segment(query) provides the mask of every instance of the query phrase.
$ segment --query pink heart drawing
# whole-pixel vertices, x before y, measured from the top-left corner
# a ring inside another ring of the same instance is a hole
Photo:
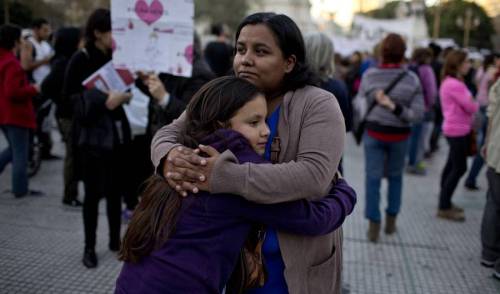
[[[184,56],[189,63],[192,64],[193,62],[194,54],[193,49],[193,45],[188,45],[185,49]]]
[[[159,0],[153,0],[149,6],[145,0],[138,0],[136,3],[135,7],[135,11],[139,18],[143,21],[148,25],[150,25],[160,19],[163,14],[164,10],[163,11],[163,6]]]

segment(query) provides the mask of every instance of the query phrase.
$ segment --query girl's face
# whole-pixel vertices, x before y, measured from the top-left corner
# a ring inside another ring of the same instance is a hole
[[[247,25],[241,29],[236,46],[236,54],[234,58],[233,66],[236,76],[246,79],[265,93],[272,93],[280,90],[285,74],[290,73],[294,68],[296,59],[294,55],[287,58],[284,57],[281,49],[278,44],[272,31],[266,25],[260,24],[254,25]]]
[[[247,103],[237,111],[235,115],[229,120],[230,128],[242,134],[249,142],[252,147],[259,155],[263,155],[270,131],[265,121],[267,113],[267,106],[265,97],[260,94]]]

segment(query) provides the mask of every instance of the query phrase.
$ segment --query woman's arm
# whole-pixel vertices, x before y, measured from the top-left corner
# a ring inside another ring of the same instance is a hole
[[[4,80],[3,82],[6,96],[14,101],[23,102],[27,100],[31,100],[38,92],[36,88],[28,83],[26,78],[26,74],[17,62],[13,61],[6,64]]]
[[[452,89],[450,89],[451,94],[454,99],[462,108],[465,111],[471,114],[476,113],[479,109],[479,104],[478,102],[474,100],[469,91],[464,83],[458,83],[454,85],[453,85]]]

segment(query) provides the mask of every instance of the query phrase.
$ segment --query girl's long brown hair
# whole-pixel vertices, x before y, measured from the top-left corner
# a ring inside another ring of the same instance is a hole
[[[118,256],[119,260],[136,263],[140,261],[142,257],[149,255],[152,251],[162,246],[175,229],[176,218],[181,206],[181,196],[169,186],[164,178],[154,173],[144,184],[144,188],[140,196],[141,200],[135,210],[124,237]],[[230,76],[215,79],[203,86],[193,97],[186,110],[187,118],[186,127],[177,140],[186,147],[196,148],[200,140],[226,125],[239,109],[256,97],[260,93],[254,85],[245,80]]]

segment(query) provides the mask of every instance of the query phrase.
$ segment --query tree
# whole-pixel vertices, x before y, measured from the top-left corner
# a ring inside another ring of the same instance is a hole
[[[472,13],[472,18],[478,20],[478,26],[470,30],[470,37],[469,46],[480,48],[492,48],[491,38],[494,34],[494,28],[491,20],[486,13],[483,8],[475,3],[462,0],[450,0],[441,4],[440,26],[439,33],[439,38],[451,38],[458,44],[462,45],[464,41],[464,27],[457,24],[461,18],[463,24],[467,9],[470,9]],[[393,1],[387,3],[383,8],[370,11],[364,14],[375,18],[394,18],[396,15],[396,10],[401,1]],[[429,35],[432,35],[432,31],[434,23],[434,17],[437,6],[426,8],[425,15],[429,31]]]
[[[22,27],[27,27],[31,24],[33,17],[33,13],[30,7],[24,4],[18,2],[10,1],[8,2],[9,22],[10,23],[16,24]],[[5,15],[4,6],[6,0],[0,0],[0,23],[5,23],[5,18],[4,20]]]
[[[470,31],[470,39],[469,46],[480,48],[492,48],[491,37],[494,33],[494,28],[490,19],[482,7],[474,3],[461,0],[453,0],[441,4],[440,26],[439,37],[450,38],[454,39],[459,45],[463,44],[464,38],[464,27],[458,25],[459,19],[462,19],[462,24],[464,21],[467,9],[470,9],[472,13],[472,18],[478,20],[478,26],[474,28]],[[434,17],[436,7],[432,7],[427,10],[426,17],[430,29],[433,29]]]
[[[199,0],[195,0],[195,20],[203,20],[207,21],[211,23],[226,23],[231,29],[235,29],[241,21],[247,14],[249,6],[246,0],[221,0],[215,1]]]

